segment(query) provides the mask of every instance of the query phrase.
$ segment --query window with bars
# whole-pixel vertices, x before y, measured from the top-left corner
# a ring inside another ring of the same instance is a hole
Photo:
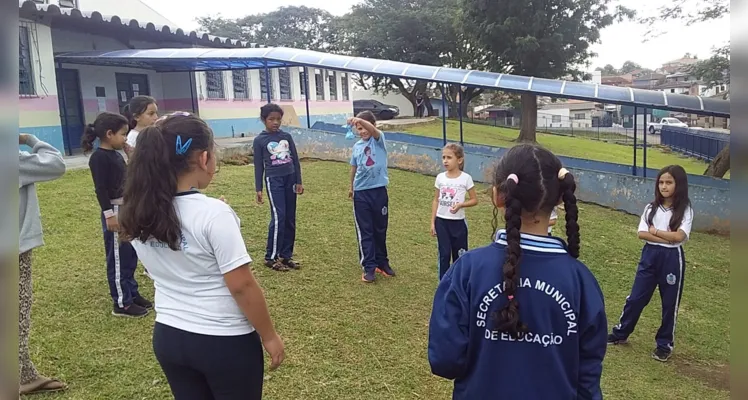
[[[320,100],[324,101],[325,100],[324,91],[324,77],[321,70],[317,69],[315,69],[315,82],[316,96],[316,100]]]
[[[249,88],[246,70],[232,70],[233,93],[235,99],[249,99]]]
[[[349,86],[348,77],[347,73],[341,73],[341,79],[342,99],[345,101],[349,101],[350,97],[349,90]]]
[[[260,78],[261,96],[263,100],[267,100],[268,94],[268,86],[270,89],[270,96],[271,100],[274,99],[273,92],[272,87],[273,89],[272,71],[270,70],[260,69]]]
[[[328,74],[329,84],[330,96],[330,100],[334,100],[335,102],[338,98],[337,93],[337,77],[335,71],[329,71]]]
[[[288,68],[279,68],[278,71],[279,78],[280,100],[292,100],[291,86],[290,77],[290,72]]]
[[[19,26],[19,95],[36,95],[33,76],[31,52],[31,41],[29,28],[25,26]]]
[[[225,99],[225,95],[223,77],[223,71],[205,71],[206,80],[207,98],[210,99]]]
[[[303,66],[299,71],[299,75],[300,89],[301,99],[305,99],[306,97],[306,85],[305,78],[306,80],[305,73],[306,75],[305,69]]]

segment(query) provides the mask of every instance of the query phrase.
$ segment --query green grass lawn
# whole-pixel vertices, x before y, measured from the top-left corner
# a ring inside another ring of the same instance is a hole
[[[430,203],[433,193],[433,177],[391,170],[389,249],[392,263],[400,275],[371,285],[361,284],[351,202],[347,200],[347,163],[303,162],[306,192],[299,200],[296,253],[304,269],[285,273],[274,272],[258,263],[256,273],[265,290],[272,316],[286,344],[287,360],[279,370],[267,374],[265,389],[267,399],[426,399],[450,399],[451,383],[431,375],[426,352],[431,301],[437,283],[436,242],[429,234]],[[88,170],[76,170],[57,181],[38,185],[47,245],[34,252],[34,302],[31,344],[32,357],[43,374],[63,378],[71,387],[65,394],[33,396],[37,399],[123,400],[171,398],[167,383],[151,350],[153,315],[139,320],[112,318],[97,205]],[[650,356],[660,319],[659,300],[656,294],[627,345],[608,348],[602,384],[607,399],[728,399],[730,341],[729,238],[693,233],[686,250],[688,266],[678,323],[675,354],[668,364],[656,362]],[[642,243],[636,239],[637,217],[587,204],[580,204],[582,258],[597,277],[605,293],[609,324],[615,323],[632,282]],[[252,258],[262,260],[269,217],[268,205],[256,205],[249,185],[254,172],[250,166],[224,166],[208,193],[214,196],[224,195],[242,220],[242,230]],[[491,239],[491,204],[481,190],[481,204],[468,211],[471,247],[486,245]],[[153,296],[152,284],[139,268],[137,278],[145,295]],[[511,366],[512,359],[497,365],[497,370]]]
[[[548,134],[537,132],[537,141],[556,154],[564,156],[629,165],[633,164],[633,153],[632,146],[600,141],[584,138]],[[463,138],[465,142],[501,147],[510,147],[515,144],[514,140],[518,137],[519,130],[463,122]],[[655,147],[648,147],[647,152],[647,167],[657,169],[673,164],[680,164],[689,173],[702,176],[708,165],[702,161],[673,152]],[[443,131],[441,119],[428,123],[399,127],[403,132],[431,137],[443,138]],[[453,121],[447,121],[447,135],[449,141],[459,141],[459,122]],[[637,165],[641,167],[643,159],[643,149],[639,148],[637,152]]]

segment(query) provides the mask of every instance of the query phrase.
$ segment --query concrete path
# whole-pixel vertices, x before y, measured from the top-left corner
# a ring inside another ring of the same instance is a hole
[[[429,117],[425,118],[405,118],[377,121],[377,127],[386,126],[403,126],[412,125],[430,122],[437,119],[433,117]]]

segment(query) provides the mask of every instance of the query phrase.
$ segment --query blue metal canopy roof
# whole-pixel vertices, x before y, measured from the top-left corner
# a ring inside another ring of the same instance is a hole
[[[377,59],[345,56],[306,50],[286,48],[246,48],[224,49],[198,48],[169,48],[157,49],[82,52],[58,54],[55,60],[60,63],[131,67],[149,69],[162,72],[250,69],[302,66],[411,79],[418,79],[450,84],[458,84],[496,90],[531,93],[539,95],[674,111],[730,118],[730,101],[726,100],[648,90],[522,76],[481,71],[429,66]]]

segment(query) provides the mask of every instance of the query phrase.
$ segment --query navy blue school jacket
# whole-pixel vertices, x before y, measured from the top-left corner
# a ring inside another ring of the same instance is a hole
[[[453,396],[454,400],[541,399],[602,399],[600,381],[607,342],[607,323],[602,292],[594,276],[584,264],[567,254],[565,243],[560,238],[521,234],[520,282],[515,297],[519,305],[520,320],[527,325],[529,332],[517,339],[496,330],[493,316],[508,302],[507,296],[502,293],[502,266],[505,259],[506,233],[499,230],[496,243],[466,252],[451,267],[440,282],[435,295],[429,330],[428,356],[433,374],[455,381]]]

